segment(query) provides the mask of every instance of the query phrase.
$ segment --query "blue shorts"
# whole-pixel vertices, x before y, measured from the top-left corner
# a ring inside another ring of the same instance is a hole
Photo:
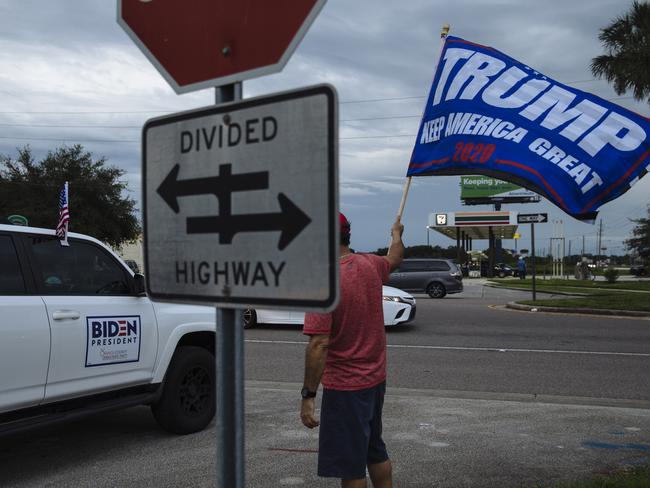
[[[321,407],[320,422],[318,466],[318,475],[324,477],[334,477],[344,479],[361,479],[366,477],[366,466],[383,462],[389,459],[382,437],[382,412],[386,387],[384,382],[371,388],[353,391],[344,391],[324,389]]]

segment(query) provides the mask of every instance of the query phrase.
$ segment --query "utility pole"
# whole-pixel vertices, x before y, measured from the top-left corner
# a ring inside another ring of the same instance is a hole
[[[585,254],[585,235],[583,235],[582,238],[582,249],[581,256],[584,256]]]
[[[597,242],[596,263],[598,265],[599,260],[602,242],[602,232],[603,224],[602,217],[600,220],[598,234]]]

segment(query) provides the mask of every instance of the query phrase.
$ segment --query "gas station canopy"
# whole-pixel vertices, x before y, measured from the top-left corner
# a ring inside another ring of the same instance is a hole
[[[428,228],[439,232],[447,236],[452,239],[457,239],[460,232],[472,239],[490,239],[490,229],[494,239],[513,239],[518,227],[517,222],[517,212],[498,211],[496,212],[438,212],[430,214]]]

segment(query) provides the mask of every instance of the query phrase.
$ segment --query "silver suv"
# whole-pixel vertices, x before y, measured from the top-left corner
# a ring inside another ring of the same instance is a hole
[[[390,280],[387,285],[409,291],[423,291],[433,298],[442,298],[447,294],[460,293],[463,289],[462,278],[462,274],[459,268],[452,260],[446,259],[405,259],[397,270],[390,274]]]

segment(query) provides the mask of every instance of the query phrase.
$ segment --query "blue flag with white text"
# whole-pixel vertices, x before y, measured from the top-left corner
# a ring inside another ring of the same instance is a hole
[[[407,176],[484,174],[515,183],[544,196],[567,213],[580,220],[594,220],[601,205],[620,196],[648,171],[650,163],[650,120],[633,112],[590,94],[555,81],[495,49],[450,36],[444,46],[412,153]]]

